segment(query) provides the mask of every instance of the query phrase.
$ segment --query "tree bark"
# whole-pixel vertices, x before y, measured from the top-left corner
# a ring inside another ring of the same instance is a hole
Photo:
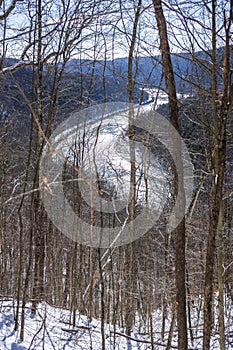
[[[180,185],[178,189],[178,186],[177,180],[175,180],[175,194],[180,193],[180,201],[179,205],[180,209],[180,215],[184,217],[180,222],[175,230],[176,277],[176,292],[177,314],[178,338],[178,348],[181,350],[187,349],[187,331],[186,308],[185,260],[185,220],[184,216],[185,212],[185,200],[183,182],[183,169],[180,138],[179,140],[178,136],[173,145],[174,149],[174,160],[177,168],[176,173],[180,180]],[[162,63],[165,79],[168,96],[170,119],[171,123],[179,133],[179,123],[178,125],[179,112],[176,92],[176,88],[172,63],[168,38],[166,20],[163,11],[161,0],[153,0],[153,2],[160,40],[160,49],[162,57]]]
[[[226,37],[223,63],[222,90],[222,94],[219,101],[217,91],[218,90],[216,64],[216,44],[217,40],[216,21],[216,0],[212,0],[212,94],[213,116],[214,133],[213,144],[214,148],[212,164],[213,164],[212,175],[212,190],[213,194],[211,211],[210,216],[210,224],[208,244],[207,248],[206,267],[205,279],[204,320],[203,350],[210,350],[210,342],[212,326],[213,300],[213,286],[214,260],[217,239],[218,284],[218,291],[219,295],[218,299],[219,319],[220,345],[220,350],[225,350],[225,336],[224,313],[224,295],[223,272],[223,242],[222,238],[223,222],[223,201],[224,179],[226,168],[226,132],[227,118],[231,107],[230,84],[230,30],[232,19],[232,7],[233,3],[231,0],[231,7],[228,22],[225,15],[225,21],[224,25]]]

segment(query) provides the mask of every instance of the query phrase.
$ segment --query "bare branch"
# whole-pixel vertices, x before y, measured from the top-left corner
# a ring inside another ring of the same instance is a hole
[[[9,15],[14,9],[16,5],[17,2],[21,2],[24,0],[13,0],[11,4],[7,10],[1,15],[0,16],[0,20],[2,20],[6,19]]]

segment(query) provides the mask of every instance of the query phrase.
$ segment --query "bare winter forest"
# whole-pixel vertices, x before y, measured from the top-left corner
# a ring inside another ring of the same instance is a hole
[[[88,349],[96,350],[173,349],[224,350],[233,349],[233,124],[232,116],[233,92],[233,0],[53,0],[0,0],[0,282],[0,350]]]

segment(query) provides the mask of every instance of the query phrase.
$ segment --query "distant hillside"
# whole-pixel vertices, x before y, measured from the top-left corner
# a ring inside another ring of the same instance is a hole
[[[211,52],[202,52],[196,52],[194,56],[186,53],[172,54],[172,59],[175,75],[177,90],[180,93],[188,92],[190,93],[195,89],[195,85],[199,85],[201,81],[202,87],[210,88],[211,82],[211,76],[210,72],[211,64]],[[103,61],[81,60],[70,60],[67,65],[67,72],[76,72],[84,74],[89,74],[94,73],[95,76],[104,76],[114,78],[120,82],[122,80],[127,79],[128,72],[127,74],[128,58],[119,58],[105,62]],[[156,87],[159,86],[165,87],[165,84],[162,73],[161,56],[156,56],[152,57],[138,57],[135,59],[133,67],[135,79],[139,87],[143,85],[147,85]],[[219,61],[219,81],[221,78],[221,65],[223,61],[223,48],[219,48],[217,51],[217,61]],[[233,64],[233,56],[232,58],[232,66]]]
[[[117,101],[128,102],[127,80],[122,78],[111,76],[105,76],[98,74],[93,74],[87,70],[84,72],[66,70],[62,79],[58,97],[57,120],[59,123],[59,118],[63,118],[68,116],[79,109],[94,103],[102,103],[105,101],[110,102]],[[22,117],[30,114],[30,110],[22,94],[22,91],[30,102],[35,101],[37,92],[36,87],[36,75],[34,72],[34,88],[32,88],[33,80],[33,72],[32,67],[28,66],[17,69],[14,73],[1,76],[0,93],[0,120],[16,124],[22,121]],[[44,104],[44,112],[45,118],[48,111],[48,106],[51,100],[52,96],[54,77],[54,72],[53,67],[45,68],[43,76],[44,94],[43,98]],[[140,99],[146,100],[148,97],[147,93],[143,93],[137,86],[135,89],[135,103],[138,103]],[[18,61],[11,59],[7,59],[6,64],[10,66]],[[26,124],[31,120],[28,117]],[[25,125],[25,121],[22,123]]]
[[[74,60],[68,61],[61,84],[60,91],[58,98],[57,119],[66,117],[71,113],[90,104],[115,101],[128,102],[127,77],[128,58],[118,58],[110,61]],[[28,115],[29,109],[15,83],[21,86],[29,101],[32,101],[32,91],[36,100],[36,86],[32,89],[32,80],[33,72],[32,67],[28,66],[19,69],[11,75],[1,76],[0,93],[0,120],[10,119],[12,123],[17,123],[22,119],[22,115]],[[194,56],[186,53],[176,54],[172,54],[172,58],[174,69],[177,88],[177,93],[182,93],[195,95],[195,88],[200,85],[208,90],[211,88],[211,52],[197,52]],[[147,100],[148,96],[146,93],[142,94],[141,87],[151,87],[155,88],[159,86],[165,89],[165,85],[162,72],[161,57],[157,56],[154,57],[138,57],[133,63],[134,78],[136,82],[135,93],[135,104],[141,99]],[[51,98],[52,85],[54,80],[54,67],[49,67],[45,66],[43,79],[44,87],[44,104],[45,112]],[[219,65],[217,72],[220,84],[222,71],[221,66],[223,59],[224,48],[217,49],[217,58]],[[5,61],[5,66],[10,66],[16,64],[17,60],[8,57]],[[233,54],[230,61],[233,67]]]

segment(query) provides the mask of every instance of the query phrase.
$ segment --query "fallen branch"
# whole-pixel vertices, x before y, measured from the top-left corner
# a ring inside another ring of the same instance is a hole
[[[71,333],[76,332],[76,333],[80,331],[81,330],[85,330],[92,331],[90,330],[97,332],[99,332],[95,330],[91,327],[85,326],[76,326],[77,329],[70,329],[62,328],[62,332],[63,331]]]
[[[131,336],[129,336],[123,333],[117,332],[115,332],[111,331],[110,334],[115,334],[126,338],[127,339],[140,343],[151,344],[151,341],[148,340],[138,339]],[[154,342],[155,345],[157,345],[165,347],[168,345],[158,342]],[[175,346],[171,346],[171,348],[177,349],[179,348]]]

